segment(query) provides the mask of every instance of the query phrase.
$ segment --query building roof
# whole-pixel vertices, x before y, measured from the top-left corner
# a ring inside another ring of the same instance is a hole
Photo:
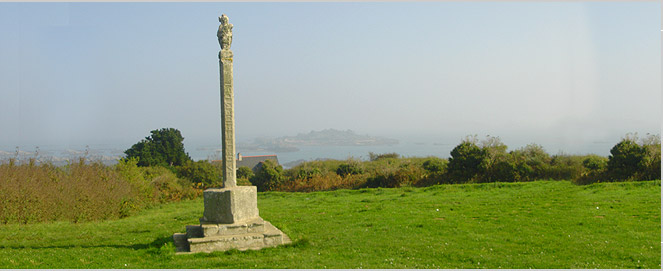
[[[237,168],[241,167],[243,166],[248,167],[254,171],[257,170],[257,167],[259,163],[267,160],[271,160],[273,161],[278,165],[279,163],[276,155],[260,155],[256,156],[239,156],[242,157],[236,160],[236,164]]]

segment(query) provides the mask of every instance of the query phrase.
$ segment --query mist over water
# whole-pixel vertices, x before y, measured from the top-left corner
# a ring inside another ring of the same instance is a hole
[[[385,136],[389,138],[398,139],[400,143],[393,145],[371,146],[296,146],[300,150],[293,152],[247,151],[238,146],[236,150],[246,156],[257,155],[276,154],[281,164],[302,160],[309,161],[319,159],[337,159],[342,160],[350,158],[368,160],[370,151],[377,154],[388,153],[397,153],[403,157],[421,157],[434,156],[442,158],[449,158],[451,150],[462,141],[465,136],[402,136]],[[620,137],[616,137],[613,141],[603,141],[599,139],[581,141],[577,140],[573,141],[563,138],[543,140],[514,139],[500,137],[503,143],[508,146],[508,151],[519,149],[533,143],[541,145],[549,155],[562,154],[595,154],[607,157],[611,148],[620,141]],[[189,148],[196,145],[192,143],[186,145],[187,151],[194,160],[207,159],[213,160],[220,159],[219,151],[221,148],[221,144],[201,144],[196,148]],[[476,137],[480,141],[487,137],[480,135]]]
[[[344,160],[349,158],[367,160],[370,152],[378,154],[389,153],[397,153],[403,157],[421,157],[434,156],[442,158],[449,158],[451,150],[462,141],[465,136],[450,135],[443,136],[433,135],[395,135],[386,137],[399,140],[399,144],[374,146],[296,146],[300,151],[288,152],[252,151],[244,150],[239,143],[236,150],[246,156],[257,155],[276,154],[280,163],[285,164],[302,160],[309,161],[319,159],[335,159]],[[5,162],[10,158],[16,158],[20,161],[27,161],[31,158],[37,158],[38,163],[49,161],[57,165],[62,165],[72,161],[78,161],[78,157],[85,157],[89,160],[100,161],[105,164],[115,164],[117,159],[125,156],[124,151],[136,143],[123,143],[117,142],[105,144],[53,144],[38,146],[19,146],[17,155],[15,146],[0,145],[0,161]],[[588,138],[573,140],[561,137],[553,138],[530,139],[513,137],[499,137],[508,147],[507,151],[515,150],[532,143],[541,145],[549,155],[562,154],[595,154],[608,157],[611,148],[620,141],[620,135],[608,140],[602,137]],[[197,141],[184,139],[185,151],[190,155],[193,160],[219,160],[221,147],[220,140],[209,139]],[[478,135],[476,139],[480,141],[485,139],[487,135]],[[237,142],[246,142],[247,138],[241,138]],[[375,136],[384,136],[376,134],[371,134]]]

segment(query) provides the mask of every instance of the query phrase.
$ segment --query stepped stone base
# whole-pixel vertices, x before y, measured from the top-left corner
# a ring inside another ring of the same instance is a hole
[[[288,236],[268,222],[259,217],[256,201],[256,188],[252,187],[236,187],[225,189],[209,189],[204,192],[205,212],[200,225],[192,225],[186,226],[186,233],[174,233],[173,239],[177,253],[223,251],[232,249],[245,250],[250,249],[255,250],[267,247],[273,247],[291,242]],[[237,221],[239,217],[242,221]]]
[[[199,226],[187,226],[187,233],[175,233],[173,237],[177,252],[201,252],[224,251],[232,249],[245,250],[250,249],[255,250],[267,247],[274,247],[279,245],[291,243],[289,237],[268,222],[258,218],[249,222],[229,224],[202,224]]]

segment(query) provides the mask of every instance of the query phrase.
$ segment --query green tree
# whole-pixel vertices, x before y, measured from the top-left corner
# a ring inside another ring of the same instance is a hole
[[[449,177],[455,183],[465,183],[476,179],[481,174],[485,172],[486,158],[486,150],[479,147],[476,143],[476,138],[473,139],[468,137],[451,151],[451,157],[449,158],[448,171]]]
[[[252,185],[256,186],[258,191],[267,191],[276,189],[280,185],[284,179],[282,166],[278,165],[274,162],[270,160],[262,161],[258,166],[259,168],[253,177],[251,177],[249,181],[250,181]]]
[[[192,159],[185,151],[183,143],[184,138],[182,136],[179,130],[172,128],[163,128],[161,129],[151,131],[151,135],[137,143],[125,151],[126,159],[137,158],[138,160],[137,166],[181,166]]]
[[[636,139],[628,136],[614,146],[610,151],[611,154],[608,159],[607,169],[611,177],[616,180],[626,180],[634,176],[642,166],[643,160],[647,151],[636,143]]]

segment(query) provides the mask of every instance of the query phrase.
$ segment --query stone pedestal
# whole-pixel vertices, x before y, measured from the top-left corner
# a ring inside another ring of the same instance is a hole
[[[175,233],[173,237],[177,253],[222,251],[233,249],[243,250],[250,249],[260,249],[266,247],[273,247],[291,242],[287,235],[260,217],[257,206],[257,191],[255,186],[240,186],[232,188],[206,189],[203,194],[205,207],[203,216],[200,220],[200,225],[194,225],[186,226],[186,233]]]
[[[208,189],[204,191],[204,212],[200,222],[203,223],[209,223],[230,224],[244,221],[259,217],[259,212],[257,206],[257,190],[255,186],[237,186],[239,187],[216,189]]]

